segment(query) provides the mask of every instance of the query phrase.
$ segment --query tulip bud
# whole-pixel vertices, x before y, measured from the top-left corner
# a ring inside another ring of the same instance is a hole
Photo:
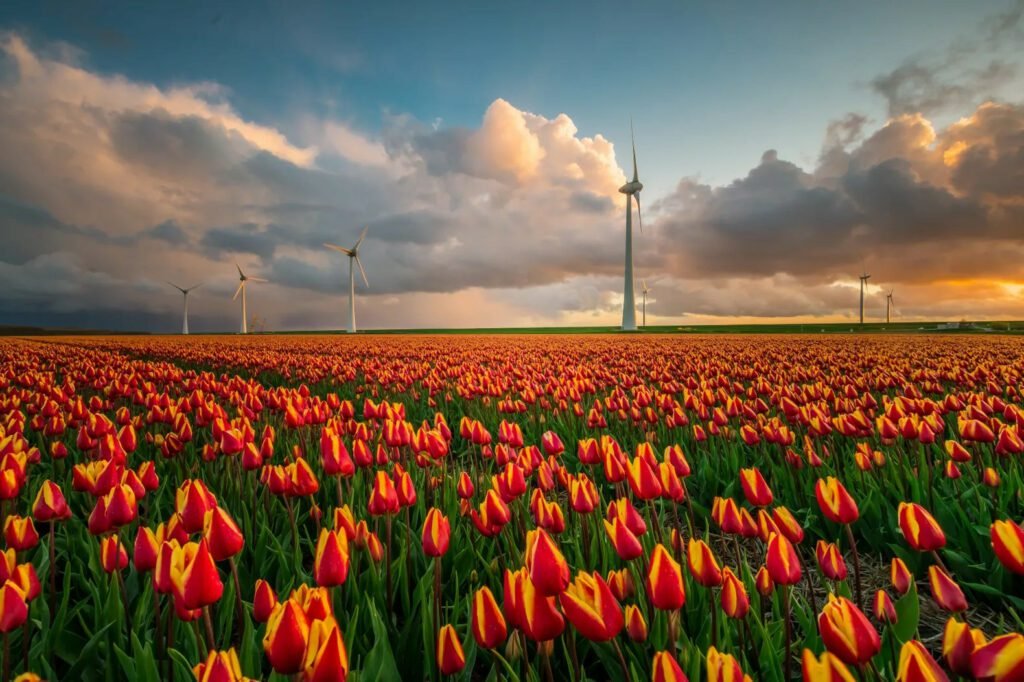
[[[905,595],[913,584],[915,580],[906,565],[901,559],[894,557],[891,562],[890,576],[891,582],[894,588],[899,595]]]
[[[928,570],[929,580],[932,596],[936,603],[943,609],[950,612],[959,612],[967,609],[967,601],[962,591],[955,581],[943,570],[935,565],[931,565]]]
[[[479,646],[486,649],[496,648],[507,637],[507,627],[505,619],[490,589],[486,585],[477,590],[473,599],[471,615],[471,630],[476,641]]]
[[[461,643],[453,626],[446,623],[439,632],[436,655],[438,666],[443,675],[453,675],[461,671],[465,666],[465,655]]]
[[[827,651],[823,653],[819,659],[808,649],[804,649],[802,657],[802,674],[803,682],[854,682],[855,679],[843,662],[833,654]]]
[[[278,606],[278,600],[271,586],[267,582],[262,579],[257,579],[255,587],[253,602],[253,617],[259,623],[265,623],[270,617],[273,611]]]
[[[687,682],[688,679],[684,673],[675,657],[674,653],[667,651],[661,651],[654,654],[652,669],[652,682]]]
[[[640,610],[636,605],[631,604],[626,606],[625,613],[625,625],[628,636],[632,641],[640,643],[646,641],[648,634],[648,629],[647,624]]]
[[[673,611],[682,607],[686,599],[685,589],[680,566],[671,556],[667,549],[659,543],[655,546],[651,555],[646,584],[649,598],[654,607],[663,610]]]
[[[208,543],[211,554],[215,561],[223,561],[238,554],[244,548],[244,536],[234,520],[222,507],[216,507],[207,513],[204,528],[204,536]]]
[[[427,514],[422,533],[422,547],[425,554],[430,557],[441,557],[448,551],[450,540],[450,524],[448,518],[436,507],[430,509]]]
[[[867,662],[880,650],[881,640],[877,632],[864,615],[854,604],[845,598],[830,594],[827,603],[818,617],[819,630],[827,649],[838,657],[846,664],[858,666]]]
[[[887,624],[895,624],[897,621],[897,615],[894,604],[888,594],[883,590],[878,590],[874,602],[874,614],[877,621]]]
[[[986,641],[984,634],[979,629],[971,629],[968,624],[957,621],[954,617],[950,617],[945,625],[942,644],[942,655],[950,669],[955,673],[963,677],[970,677],[972,673],[972,656],[977,649],[985,645]]]
[[[945,546],[946,538],[941,528],[932,515],[918,504],[901,502],[898,508],[898,517],[899,525],[906,541],[915,551],[926,552],[935,551]]]
[[[108,573],[112,573],[124,569],[128,564],[128,557],[127,552],[115,534],[101,539],[100,550],[102,568]]]

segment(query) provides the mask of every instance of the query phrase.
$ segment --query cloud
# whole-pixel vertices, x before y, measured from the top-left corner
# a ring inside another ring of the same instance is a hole
[[[865,266],[887,281],[921,283],[966,275],[1024,279],[1020,256],[1024,250],[1024,181],[1024,105],[985,103],[969,116],[937,132],[920,114],[893,119],[849,150],[834,142],[816,168],[803,169],[769,151],[747,176],[724,187],[712,188],[687,179],[657,207],[662,215],[654,231],[663,238],[659,253],[669,254],[669,244],[684,245],[666,264],[666,269],[693,277],[789,275],[824,282],[853,277]]]
[[[17,36],[6,36],[0,57],[0,171],[0,239],[10,246],[0,257],[4,320],[64,322],[75,317],[106,327],[119,310],[122,328],[173,330],[180,326],[180,299],[162,280],[207,283],[190,302],[200,330],[234,330],[238,322],[236,261],[249,273],[270,279],[248,291],[249,311],[266,319],[268,328],[338,328],[345,321],[348,263],[322,243],[352,244],[365,226],[370,230],[361,252],[371,287],[357,286],[360,327],[615,323],[621,312],[624,197],[616,191],[625,179],[612,143],[601,135],[582,136],[569,114],[541,115],[496,98],[473,126],[454,128],[386,114],[380,135],[365,135],[344,122],[302,116],[285,130],[249,120],[233,108],[224,87],[207,83],[162,88],[83,67],[87,56],[68,49],[33,48]],[[850,315],[857,301],[856,275],[867,266],[880,286],[895,286],[903,315],[996,315],[1020,310],[1012,283],[1024,280],[1024,106],[987,101],[950,124],[916,110],[876,122],[854,112],[828,124],[818,160],[799,165],[771,148],[741,177],[718,187],[685,177],[670,195],[645,203],[645,231],[634,235],[636,274],[653,285],[648,320],[663,322],[765,317],[814,319]],[[881,287],[869,290],[869,309],[885,308]]]

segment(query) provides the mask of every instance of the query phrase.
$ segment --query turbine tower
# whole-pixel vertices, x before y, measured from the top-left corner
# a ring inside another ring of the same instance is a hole
[[[643,187],[642,183],[638,180],[638,173],[634,140],[631,122],[631,134],[633,165],[633,176],[631,180],[619,188],[619,192],[626,195],[626,227],[624,287],[624,294],[621,330],[626,331],[636,331],[632,247],[632,203],[635,199],[639,225],[642,232],[642,221],[639,194]]]
[[[646,284],[646,280],[641,280],[642,302],[642,325],[645,329],[646,325],[646,309],[647,295],[650,290]]]
[[[889,324],[891,317],[890,313],[893,305],[893,294],[894,290],[891,289],[888,293],[886,297],[886,323]]]
[[[343,253],[349,257],[349,333],[354,333],[357,331],[355,315],[355,266],[358,266],[365,285],[368,289],[368,282],[365,271],[358,255],[359,248],[367,233],[369,227],[365,227],[353,248],[349,249],[325,242],[324,246],[330,249]]]
[[[860,281],[860,324],[864,325],[864,297],[867,281],[871,276],[870,274],[864,273],[859,277]]]
[[[203,285],[201,283],[188,288],[183,288],[171,282],[166,282],[183,294],[184,303],[182,335],[189,335],[188,316],[188,294],[192,291]]]
[[[232,300],[236,300],[241,293],[241,321],[240,334],[247,334],[246,292],[246,284],[249,282],[267,282],[267,279],[258,278],[245,275],[238,264],[236,262],[236,267],[238,271],[239,275],[240,284],[233,297]]]

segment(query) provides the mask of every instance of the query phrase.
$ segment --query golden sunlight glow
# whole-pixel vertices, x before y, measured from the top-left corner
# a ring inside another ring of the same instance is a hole
[[[957,141],[946,150],[943,154],[943,161],[946,166],[953,166],[957,164],[961,155],[969,146],[963,141]]]

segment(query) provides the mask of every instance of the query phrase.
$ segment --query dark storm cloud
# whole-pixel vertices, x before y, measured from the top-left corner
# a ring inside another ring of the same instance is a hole
[[[1017,257],[1024,243],[1024,106],[986,104],[971,116],[936,134],[920,119],[894,121],[850,151],[839,149],[828,160],[829,174],[818,168],[807,172],[769,152],[745,178],[717,189],[684,180],[675,193],[657,206],[661,215],[654,232],[664,237],[660,251],[667,254],[675,243],[676,271],[690,277],[752,276],[785,273],[822,282],[853,276],[866,262],[887,268],[886,278],[918,281],[956,276],[991,276],[1014,277],[1024,274]]]
[[[998,60],[992,60],[983,66],[955,69],[949,61],[930,63],[921,59],[911,59],[889,72],[875,77],[871,83],[872,88],[887,100],[889,116],[919,112],[933,112],[966,107],[992,94],[995,89],[1010,82],[1017,73],[1016,65]]]

